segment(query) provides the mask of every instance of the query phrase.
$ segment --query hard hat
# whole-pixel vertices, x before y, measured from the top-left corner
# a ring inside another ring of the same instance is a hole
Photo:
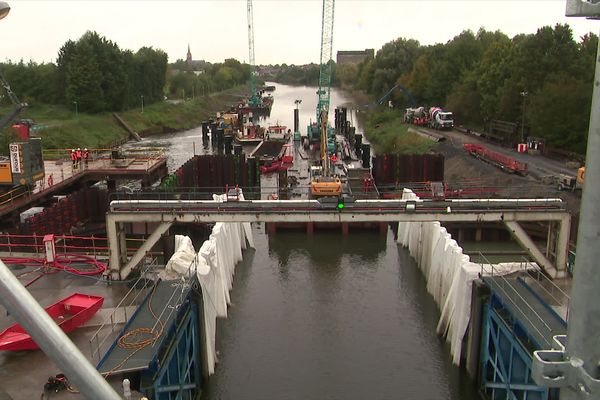
[[[88,149],[86,148],[84,148],[84,151],[88,151]]]
[[[82,150],[79,148],[77,148],[77,150]]]
[[[71,152],[75,152],[75,149],[72,149]]]

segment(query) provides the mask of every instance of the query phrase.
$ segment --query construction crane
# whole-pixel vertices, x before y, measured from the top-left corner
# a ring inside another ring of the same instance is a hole
[[[250,78],[249,84],[250,86],[250,97],[248,102],[250,106],[254,107],[261,104],[261,99],[257,92],[255,78],[255,61],[254,40],[253,17],[253,7],[252,0],[247,0],[247,10],[248,30],[249,52]]]
[[[309,127],[309,132],[312,132],[312,142],[317,137],[316,132],[319,132],[320,140],[321,166],[313,166],[311,169],[311,194],[314,196],[339,196],[342,192],[342,187],[340,179],[333,174],[330,167],[330,163],[328,147],[329,143],[329,136],[328,115],[330,100],[332,69],[332,53],[335,0],[323,0],[322,11],[322,21],[321,42],[320,67],[318,97],[318,102],[316,112],[316,117],[317,121]]]
[[[15,94],[11,89],[9,84],[0,70],[0,85],[3,87],[7,94],[9,99],[13,105],[13,109],[5,116],[0,118],[0,131],[6,126],[14,119],[18,116],[22,109],[28,105],[25,103],[21,103]]]

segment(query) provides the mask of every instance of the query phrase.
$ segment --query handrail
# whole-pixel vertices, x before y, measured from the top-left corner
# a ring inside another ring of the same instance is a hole
[[[534,280],[539,288],[545,292],[558,306],[566,307],[566,313],[564,317],[565,321],[568,321],[570,302],[570,295],[568,294],[544,273],[538,265],[522,257],[521,266],[522,264],[522,270]],[[557,295],[561,295],[562,299],[557,297]],[[549,285],[550,289],[547,289]]]
[[[133,305],[144,290],[148,288],[150,280],[146,278],[146,273],[157,265],[157,259],[155,258],[142,270],[139,277],[132,286],[130,290],[126,293],[118,304],[114,308],[111,314],[106,317],[98,329],[97,329],[89,340],[91,356],[93,358],[97,353],[97,359],[99,360],[101,356],[100,354],[101,348],[112,335],[114,332],[114,326],[117,324],[115,318],[116,314],[122,307],[125,319],[125,323],[128,321],[127,308]],[[100,333],[110,322],[111,332],[106,334],[101,341],[99,339]],[[127,298],[135,291],[135,295],[126,306],[124,304]],[[144,285],[140,290],[138,287],[141,279],[144,279]],[[96,343],[96,348],[93,344],[94,340]]]
[[[552,329],[527,301],[514,288],[503,275],[494,275],[494,264],[489,261],[480,251],[479,253],[481,262],[480,264],[482,277],[486,271],[484,265],[489,265],[492,271],[487,274],[495,278],[499,278],[500,284],[498,286],[505,295],[506,299],[511,302],[514,306],[530,324],[533,329],[534,329],[548,346],[552,342],[546,338],[552,333]],[[528,313],[520,307],[518,303],[513,299],[515,294],[529,309],[547,330],[547,334],[543,334],[537,327],[537,325],[529,318]],[[513,295],[509,294],[505,287],[509,287],[514,293]]]

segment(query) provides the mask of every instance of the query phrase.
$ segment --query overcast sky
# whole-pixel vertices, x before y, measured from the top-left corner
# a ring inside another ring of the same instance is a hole
[[[246,0],[198,0],[176,1],[143,0],[67,1],[4,0],[11,6],[11,13],[0,22],[0,60],[55,62],[58,50],[67,39],[75,40],[88,30],[93,30],[115,42],[122,48],[136,51],[143,46],[150,46],[167,51],[170,63],[185,56],[189,42],[193,58],[216,62],[229,58],[248,61],[248,49]],[[598,33],[599,23],[581,18],[568,18],[564,16],[566,0],[469,0],[465,1],[445,0],[430,1],[386,0],[337,0],[335,5],[334,54],[338,50],[361,50],[367,48],[379,49],[384,44],[399,37],[412,38],[426,44],[445,42],[467,28],[476,32],[481,26],[491,30],[500,30],[512,37],[519,33],[533,33],[541,26],[569,22],[577,38],[590,31]],[[257,64],[301,64],[319,61],[321,18],[321,0],[254,0],[255,51]]]

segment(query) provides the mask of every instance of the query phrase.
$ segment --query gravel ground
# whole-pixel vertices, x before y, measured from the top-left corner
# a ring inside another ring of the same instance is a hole
[[[451,182],[463,182],[467,184],[472,181],[498,189],[497,196],[532,197],[544,197],[561,198],[566,204],[567,209],[576,217],[579,213],[581,192],[558,191],[555,185],[545,183],[541,178],[551,175],[564,174],[576,176],[576,169],[567,167],[566,163],[539,155],[522,154],[485,141],[480,138],[455,131],[433,131],[446,137],[446,141],[440,143],[438,150],[445,155],[445,180]],[[464,143],[482,144],[490,149],[515,158],[520,161],[528,162],[528,173],[525,177],[505,172],[497,167],[470,156],[463,148]],[[427,128],[422,131],[429,131]]]

